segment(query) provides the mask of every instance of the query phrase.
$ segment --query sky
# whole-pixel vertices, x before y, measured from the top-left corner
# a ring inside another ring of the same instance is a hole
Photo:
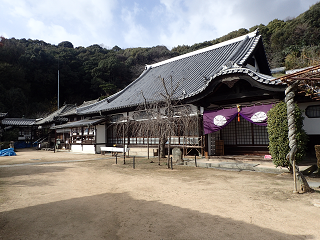
[[[0,36],[7,38],[42,40],[48,43],[56,45],[63,41],[69,41],[76,47],[80,46],[87,47],[94,44],[98,44],[109,49],[116,45],[123,49],[134,47],[149,47],[161,45],[171,48],[180,45],[190,45],[215,39],[240,28],[249,28],[262,23],[266,25],[274,19],[284,20],[295,17],[307,10],[320,0],[0,0]]]

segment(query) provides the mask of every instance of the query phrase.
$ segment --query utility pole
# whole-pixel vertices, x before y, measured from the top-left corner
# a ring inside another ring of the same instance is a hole
[[[58,88],[57,101],[57,107],[59,110],[59,55],[58,57]]]

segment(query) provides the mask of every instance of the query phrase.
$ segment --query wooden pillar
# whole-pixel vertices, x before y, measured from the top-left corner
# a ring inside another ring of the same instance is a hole
[[[297,89],[298,81],[296,81],[296,82],[286,88],[285,93],[285,101],[287,105],[287,112],[288,130],[288,134],[290,151],[287,156],[287,158],[292,166],[293,170],[294,186],[294,193],[298,193],[299,192],[297,188],[297,177],[299,177],[300,181],[300,187],[299,187],[302,192],[311,192],[314,190],[309,187],[308,183],[301,172],[299,170],[298,166],[296,166],[295,155],[297,151],[297,144],[295,134],[296,136],[295,120],[294,116],[295,108],[294,102],[295,90]]]
[[[57,137],[57,133],[55,128],[55,136],[54,149],[54,154],[56,151],[56,147]]]
[[[125,121],[123,124],[123,153],[124,163],[125,161],[125,154],[126,156],[125,149]]]

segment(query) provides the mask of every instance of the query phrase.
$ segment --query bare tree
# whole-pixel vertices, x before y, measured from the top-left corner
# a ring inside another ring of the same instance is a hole
[[[198,126],[194,123],[198,121],[197,116],[193,116],[192,109],[186,105],[182,105],[179,99],[174,98],[176,92],[181,83],[181,81],[174,86],[171,77],[169,83],[165,82],[164,78],[159,77],[163,87],[163,91],[159,92],[160,100],[157,101],[152,99],[148,101],[145,97],[142,90],[141,94],[144,100],[143,106],[138,107],[133,117],[140,120],[132,121],[130,123],[131,134],[136,135],[142,135],[147,136],[148,152],[149,154],[149,139],[150,137],[158,139],[158,149],[159,165],[160,163],[160,158],[165,158],[166,143],[168,148],[167,161],[168,168],[170,168],[170,154],[172,143],[172,136],[184,136],[188,132],[190,127]],[[184,140],[182,144],[186,144]]]

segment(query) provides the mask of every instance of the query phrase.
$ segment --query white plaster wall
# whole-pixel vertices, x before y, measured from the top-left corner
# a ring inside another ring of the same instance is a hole
[[[96,144],[96,153],[99,154],[101,153],[101,147],[105,147],[107,145],[105,144]]]
[[[71,145],[71,151],[74,152],[82,152],[82,146],[80,145]]]
[[[95,154],[95,146],[93,145],[83,145],[83,153],[91,153]]]
[[[105,124],[101,124],[103,125],[97,125],[96,128],[96,143],[105,143],[106,141],[106,135],[105,128]],[[105,146],[105,144],[100,144],[102,145],[96,145],[96,153],[101,153],[101,149],[100,151],[101,146]]]
[[[301,110],[304,117],[304,129],[308,135],[319,135],[320,133],[320,118],[308,118],[305,114],[305,109],[309,106],[316,105],[320,105],[320,102],[310,102],[308,103],[299,103],[298,105]]]
[[[93,145],[71,145],[71,151],[73,152],[86,153],[90,153],[95,154],[95,146]]]

